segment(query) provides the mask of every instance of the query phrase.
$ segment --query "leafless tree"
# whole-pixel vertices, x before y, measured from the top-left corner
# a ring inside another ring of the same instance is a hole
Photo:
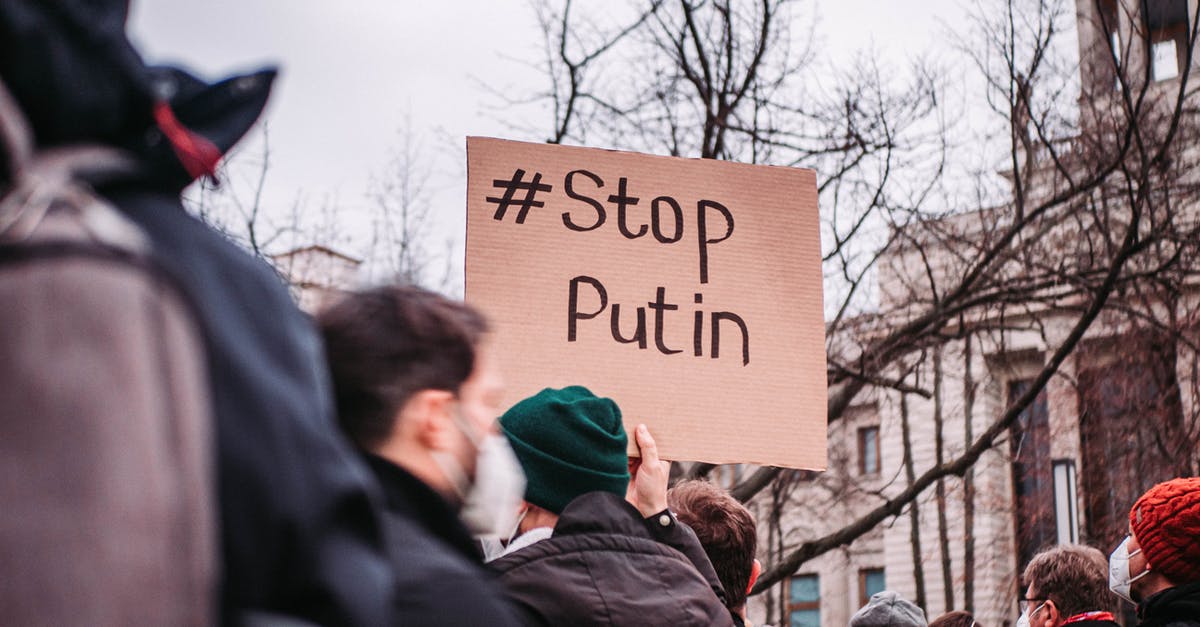
[[[285,280],[289,279],[295,257],[278,255],[314,245],[349,255],[365,262],[369,282],[400,281],[443,291],[454,289],[453,239],[447,239],[440,247],[431,245],[431,185],[433,170],[430,153],[406,114],[387,164],[371,179],[370,188],[363,191],[366,207],[327,197],[314,203],[299,189],[287,204],[273,203],[268,190],[273,156],[268,124],[264,123],[254,141],[230,155],[222,164],[217,181],[203,180],[187,191],[185,205],[201,219],[256,256],[272,264]]]
[[[270,206],[265,197],[272,161],[269,123],[264,122],[259,128],[255,141],[247,143],[246,147],[237,149],[222,162],[216,180],[202,179],[184,197],[185,205],[202,220],[259,258],[267,259],[276,248],[285,247],[302,237],[304,223],[312,221],[310,216],[305,216],[303,197],[298,194],[285,209]]]
[[[406,114],[388,163],[373,179],[369,197],[371,204],[370,240],[365,251],[371,270],[371,280],[398,281],[444,291],[451,288],[454,267],[452,261],[453,239],[447,239],[436,253],[430,245],[432,224],[431,183],[434,171],[431,154],[420,135],[412,126],[411,115]]]
[[[1171,313],[1186,308],[1197,274],[1195,112],[1189,62],[1172,81],[1157,81],[1147,57],[1154,34],[1137,13],[1125,15],[1126,31],[1077,63],[1062,42],[1075,21],[1075,3],[1058,0],[1014,0],[980,7],[962,46],[972,63],[958,71],[976,77],[990,118],[972,129],[973,112],[948,110],[944,73],[918,60],[902,70],[865,55],[848,71],[830,71],[788,31],[798,7],[784,0],[685,0],[636,3],[626,15],[609,18],[580,12],[569,0],[547,1],[537,11],[545,34],[551,142],[571,141],[677,155],[815,168],[821,196],[828,302],[829,421],[836,424],[868,392],[943,401],[939,380],[922,384],[920,359],[955,341],[977,351],[1002,344],[1016,331],[1042,332],[1046,350],[1027,387],[981,430],[966,429],[964,447],[951,454],[939,445],[937,461],[879,492],[878,504],[841,528],[790,547],[766,570],[755,591],[765,591],[815,557],[852,542],[913,507],[917,497],[951,477],[968,477],[981,457],[998,446],[1067,360],[1116,314],[1155,319],[1190,348],[1195,341],[1195,325]],[[779,468],[760,468],[731,491],[745,501],[792,475]],[[981,167],[969,172],[951,160],[966,145],[998,148]],[[979,374],[967,372],[963,412],[973,418]],[[1190,60],[1198,27],[1194,17],[1181,34],[1180,58]],[[872,279],[884,272],[890,276],[871,312]],[[1063,323],[1060,331],[1038,330],[1048,317]],[[703,476],[713,467],[697,463],[688,474]],[[1101,2],[1093,19],[1109,19]],[[1078,68],[1094,79],[1081,83]]]

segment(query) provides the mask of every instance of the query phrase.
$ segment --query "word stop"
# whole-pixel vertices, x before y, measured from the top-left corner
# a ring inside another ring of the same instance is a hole
[[[649,233],[661,244],[673,244],[683,239],[685,223],[683,207],[671,196],[658,196],[649,201],[648,219],[630,227],[632,210],[642,199],[629,193],[627,177],[619,177],[615,194],[607,195],[607,200],[616,211],[617,228],[623,237],[631,240],[641,238]],[[734,217],[728,208],[716,201],[701,199],[696,202],[695,225],[700,284],[709,283],[709,247],[727,240],[734,232]],[[565,227],[573,231],[585,232],[600,228],[608,218],[605,204],[577,189],[576,175],[588,179],[599,191],[606,184],[600,176],[586,170],[578,169],[567,173],[564,182],[566,196],[590,206],[594,215],[574,216],[570,210],[562,213],[562,220]],[[712,235],[724,231],[719,235]]]

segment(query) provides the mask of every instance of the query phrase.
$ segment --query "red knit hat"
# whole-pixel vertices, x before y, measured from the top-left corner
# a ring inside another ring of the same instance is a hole
[[[1164,575],[1173,582],[1180,585],[1200,580],[1200,477],[1174,479],[1156,485],[1141,496],[1130,511],[1130,524],[1138,543],[1150,564],[1151,569]]]

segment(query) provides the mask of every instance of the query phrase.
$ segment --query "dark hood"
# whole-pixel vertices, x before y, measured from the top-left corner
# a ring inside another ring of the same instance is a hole
[[[210,141],[223,155],[249,130],[264,108],[276,71],[268,69],[210,84],[179,68],[159,68],[147,66],[124,32],[129,6],[128,0],[0,0],[0,77],[11,91],[31,123],[37,143],[45,147],[79,143],[99,143],[125,148],[145,163],[147,174],[160,183],[181,187],[192,180],[156,124],[152,111],[156,101],[167,101],[181,125]]]

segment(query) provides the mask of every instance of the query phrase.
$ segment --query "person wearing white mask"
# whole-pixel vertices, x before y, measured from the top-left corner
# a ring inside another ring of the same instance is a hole
[[[1026,586],[1020,602],[1022,613],[1018,623],[1020,627],[1119,627],[1113,614],[1117,600],[1107,587],[1107,563],[1103,553],[1095,548],[1073,544],[1050,547],[1034,555],[1021,576]]]
[[[333,379],[340,426],[361,449],[386,498],[384,521],[388,549],[397,581],[395,601],[399,625],[523,625],[531,621],[520,607],[510,602],[484,564],[473,536],[499,535],[513,527],[526,484],[520,465],[496,423],[503,402],[504,384],[489,348],[485,318],[469,306],[416,287],[388,286],[351,294],[318,315]]]
[[[1140,627],[1200,627],[1200,477],[1174,479],[1155,485],[1138,499],[1129,513],[1129,534],[1109,557],[1109,580],[1112,591],[1125,600],[1136,604]]]

